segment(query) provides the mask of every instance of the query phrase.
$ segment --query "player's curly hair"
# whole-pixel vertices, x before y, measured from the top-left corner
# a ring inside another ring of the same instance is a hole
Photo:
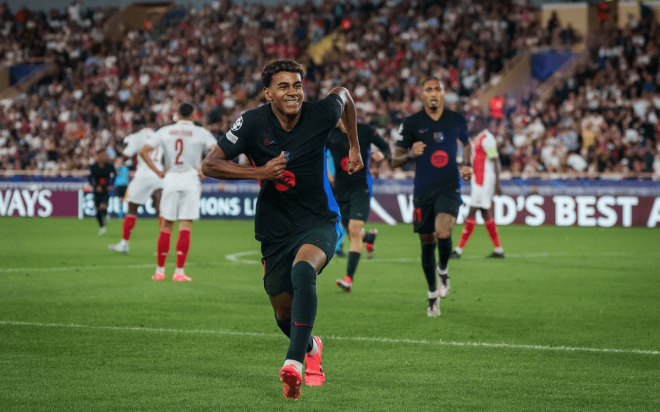
[[[261,78],[263,87],[270,87],[272,80],[273,76],[280,72],[284,72],[299,73],[303,78],[305,71],[302,65],[294,60],[290,59],[282,59],[280,60],[276,60],[267,64],[263,69],[261,74]]]

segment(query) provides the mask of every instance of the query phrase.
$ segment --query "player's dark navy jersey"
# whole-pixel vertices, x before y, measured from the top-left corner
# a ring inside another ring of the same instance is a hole
[[[468,131],[466,119],[463,115],[445,108],[439,120],[435,121],[428,116],[424,110],[414,114],[404,119],[400,131],[402,138],[396,144],[399,148],[410,149],[416,141],[421,141],[426,144],[423,154],[414,159],[416,167],[414,183],[414,198],[424,198],[433,196],[442,191],[460,189],[460,176],[456,160],[457,150],[457,139],[465,144],[468,140]]]
[[[255,238],[260,241],[274,242],[306,229],[320,221],[337,221],[341,218],[327,178],[325,148],[328,135],[338,122],[343,111],[343,102],[339,96],[333,94],[315,103],[303,102],[299,121],[290,132],[284,130],[269,104],[246,112],[235,122],[231,130],[217,142],[229,160],[243,153],[248,156],[254,165],[261,167],[284,151],[287,158],[287,163],[282,180],[262,182],[257,204],[255,223]]]
[[[103,191],[106,191],[108,186],[112,185],[116,175],[115,167],[112,165],[107,163],[102,167],[99,166],[98,163],[95,163],[89,167],[89,183],[95,191],[96,186],[101,186]]]
[[[335,198],[339,201],[347,199],[353,190],[368,190],[370,195],[372,194],[372,180],[369,171],[370,147],[373,142],[383,153],[385,157],[389,157],[391,153],[390,147],[380,136],[374,128],[368,125],[359,123],[357,127],[360,150],[365,167],[361,170],[351,175],[348,174],[347,165],[349,158],[349,144],[348,135],[336,128],[331,131],[328,140],[327,146],[332,156],[335,168],[335,177],[334,190]]]

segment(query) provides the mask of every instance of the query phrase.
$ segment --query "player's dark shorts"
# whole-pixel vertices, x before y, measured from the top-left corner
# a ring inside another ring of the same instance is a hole
[[[97,207],[98,208],[100,204],[106,204],[106,206],[109,202],[109,192],[107,191],[102,191],[101,193],[95,192],[94,193],[94,201],[95,207]]]
[[[435,232],[435,218],[437,214],[444,213],[449,214],[457,218],[462,201],[460,194],[460,189],[453,189],[447,190],[430,197],[421,199],[415,198],[413,202],[414,206],[413,216],[414,232],[422,234],[430,234]]]
[[[127,186],[123,185],[121,186],[116,186],[115,188],[114,195],[117,197],[124,198],[127,188]]]
[[[355,220],[366,221],[369,215],[370,209],[370,193],[368,189],[366,190],[354,190],[343,200],[337,200],[342,218],[342,224],[347,228],[350,220]]]
[[[329,222],[320,222],[315,226],[295,235],[290,236],[282,241],[274,243],[261,242],[262,262],[264,266],[264,287],[268,295],[275,296],[285,292],[292,292],[291,271],[295,257],[301,247],[306,244],[316,245],[326,254],[326,262],[324,266],[328,264],[334,255],[336,244],[341,232],[337,223]]]

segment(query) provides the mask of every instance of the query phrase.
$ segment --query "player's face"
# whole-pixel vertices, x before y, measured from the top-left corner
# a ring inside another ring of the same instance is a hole
[[[426,108],[433,110],[437,110],[443,106],[445,95],[445,91],[443,85],[437,80],[429,80],[423,85],[423,89],[420,96]]]
[[[288,115],[295,115],[299,113],[301,109],[304,96],[302,85],[301,77],[299,73],[285,72],[280,72],[273,76],[270,87],[264,89],[264,95],[266,99],[272,103],[277,110]]]

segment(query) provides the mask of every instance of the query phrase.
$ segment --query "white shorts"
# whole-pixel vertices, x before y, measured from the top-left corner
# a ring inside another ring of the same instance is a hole
[[[162,195],[160,206],[160,216],[164,219],[171,221],[180,220],[196,220],[200,218],[200,206],[201,190],[169,190],[165,188]]]
[[[150,174],[136,175],[129,185],[126,194],[126,201],[139,205],[145,205],[153,193],[157,190],[163,188],[163,179],[152,173]]]
[[[495,189],[495,179],[493,178],[491,179],[485,178],[483,184],[484,185],[478,185],[472,180],[471,188],[470,201],[470,207],[486,209],[490,209],[492,205],[492,199],[494,195]]]

